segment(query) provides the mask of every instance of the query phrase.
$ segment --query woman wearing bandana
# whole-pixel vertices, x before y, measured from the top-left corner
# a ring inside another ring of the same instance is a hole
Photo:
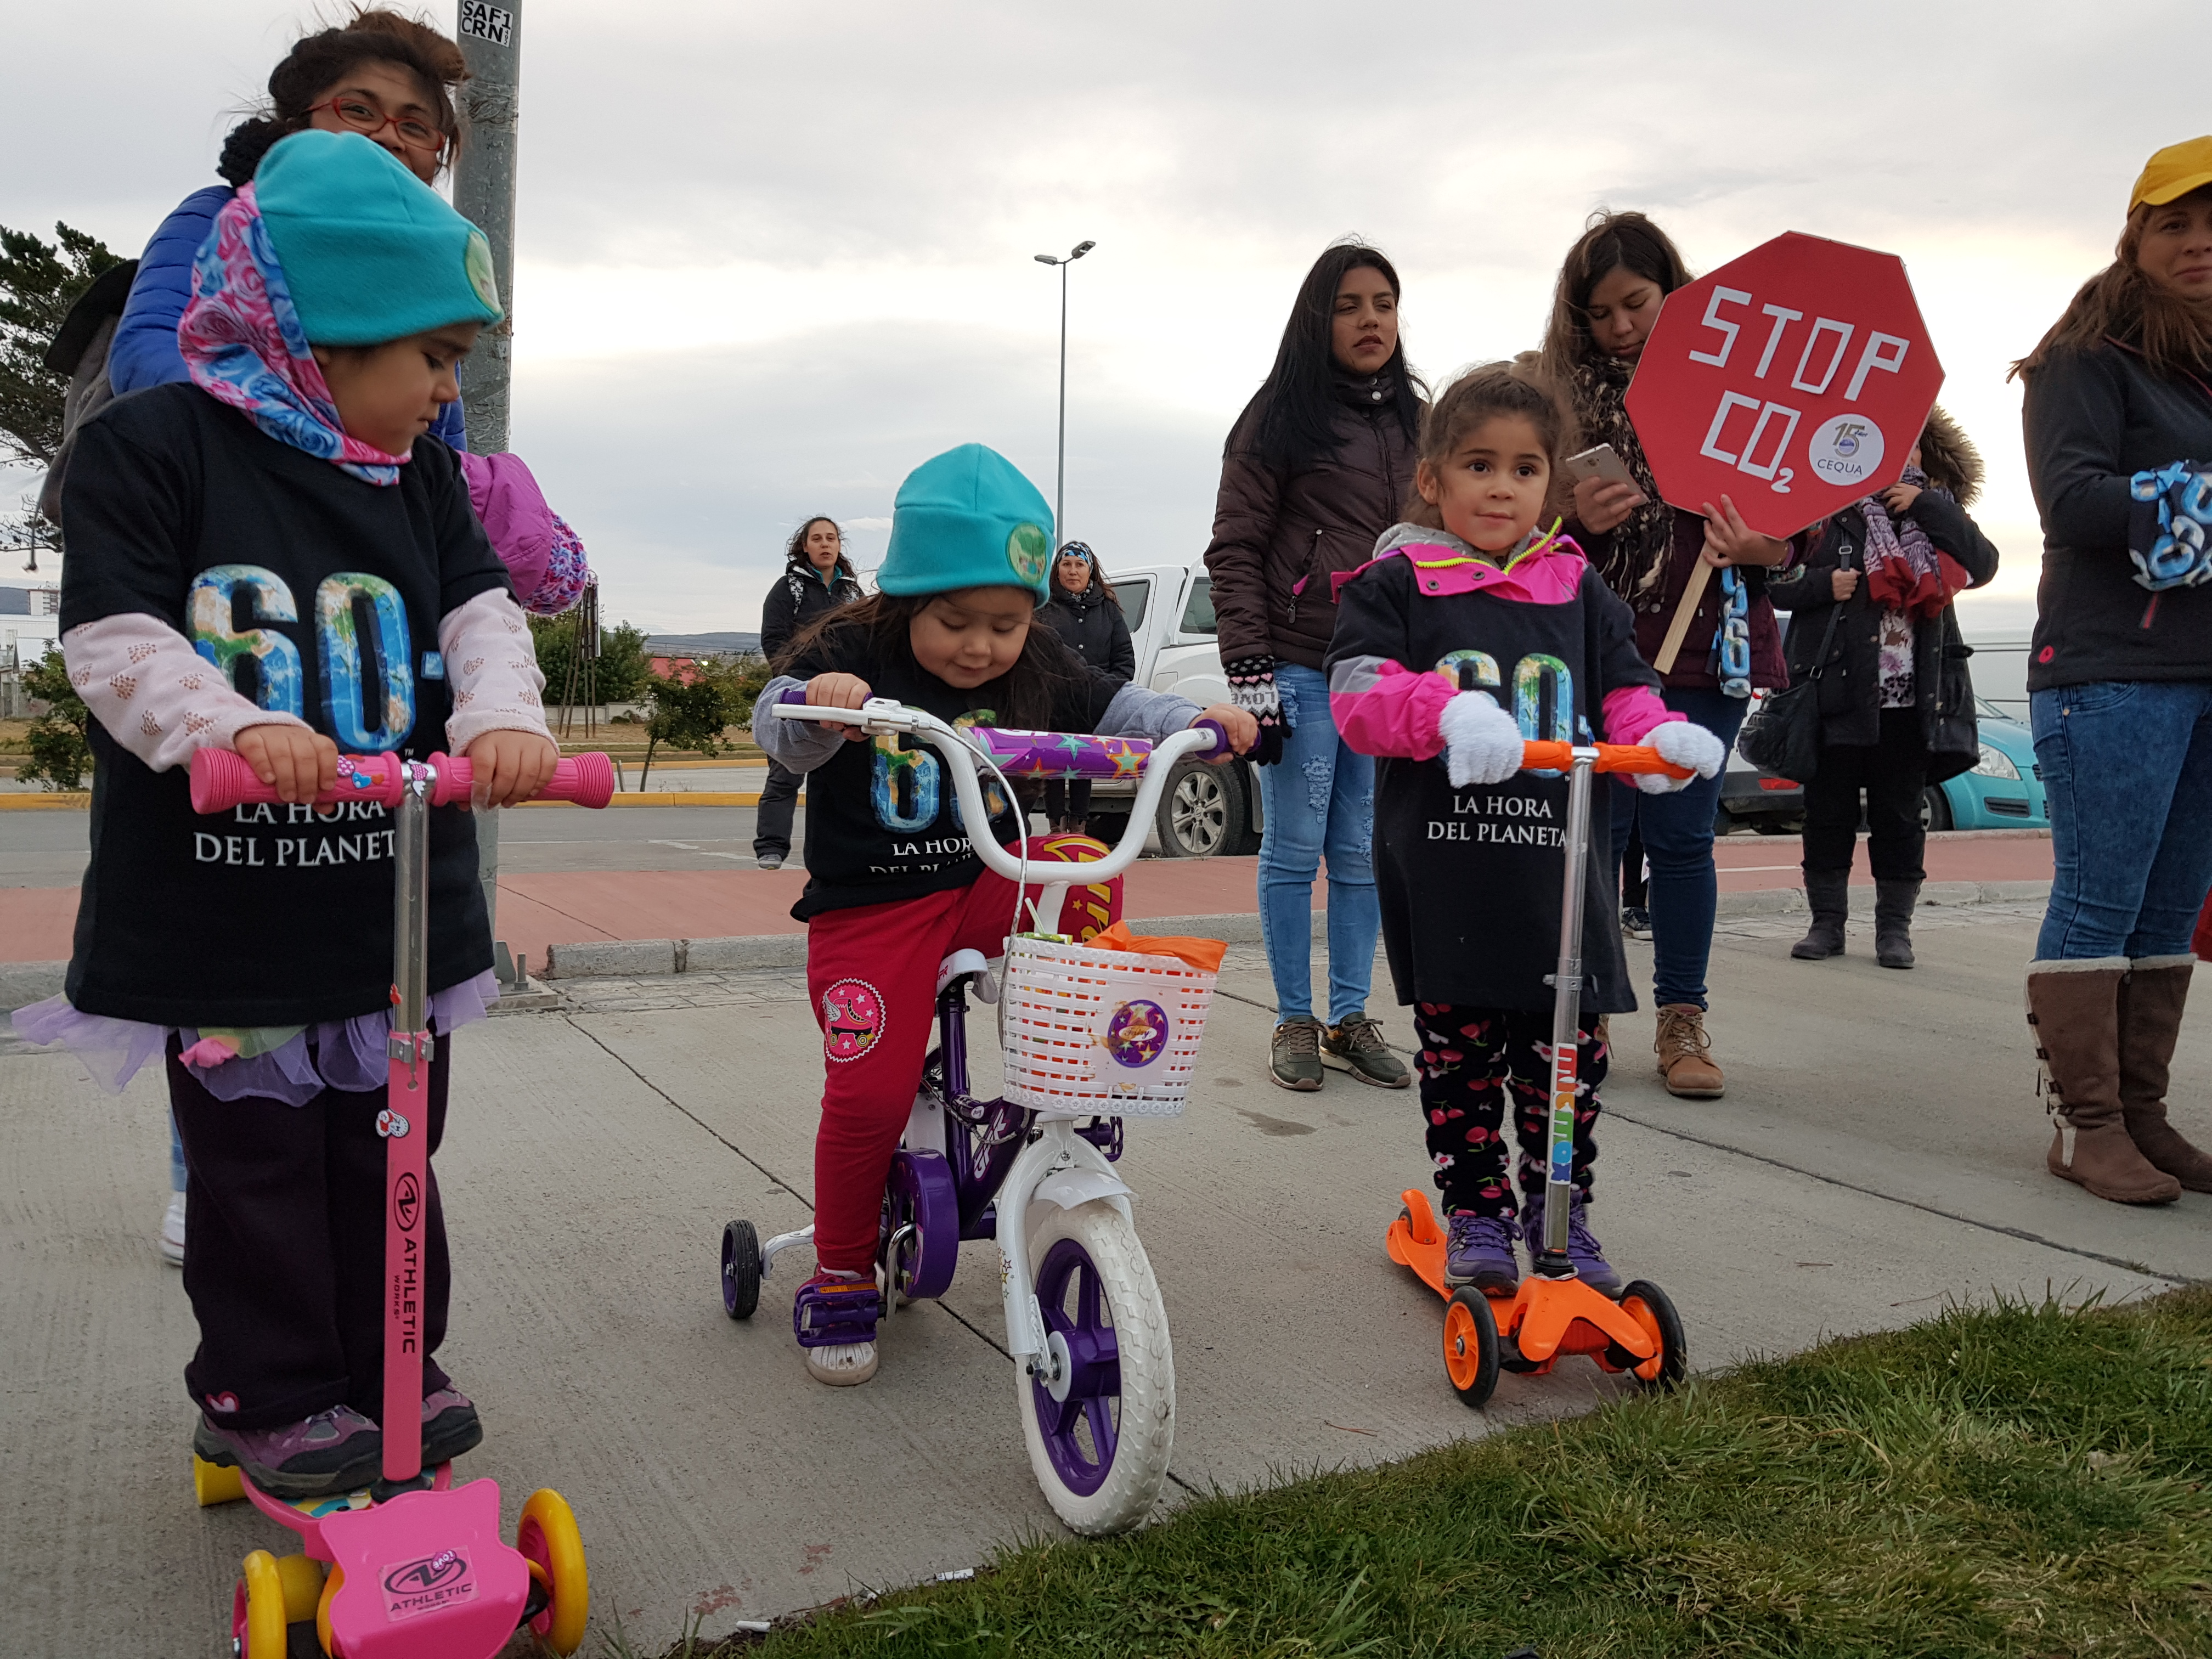
[[[1875,878],[1876,960],[1886,968],[1913,967],[1910,926],[1923,874],[1920,802],[1925,787],[1972,768],[1978,754],[1972,695],[1952,597],[1994,577],[1999,555],[1966,514],[1983,477],[1981,458],[1955,423],[1939,409],[1931,416],[1900,482],[1836,515],[1811,534],[1813,550],[1803,564],[1767,583],[1771,603],[1794,613],[1787,653],[1793,680],[1821,668],[1820,768],[1806,783],[1803,879],[1813,925],[1791,955],[1813,961],[1842,953],[1862,789],[1865,794],[1869,862]]]

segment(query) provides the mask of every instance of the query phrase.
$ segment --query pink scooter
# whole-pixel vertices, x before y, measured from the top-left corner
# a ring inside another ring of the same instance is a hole
[[[425,1213],[428,1066],[434,1051],[427,1008],[427,810],[469,798],[471,763],[438,754],[416,763],[389,755],[341,757],[337,789],[317,802],[373,801],[396,811],[394,1023],[388,1047],[388,1103],[377,1125],[387,1143],[386,1271],[382,1478],[364,1492],[286,1502],[261,1492],[239,1469],[194,1459],[195,1492],[203,1506],[247,1497],[264,1514],[301,1534],[303,1553],[276,1558],[260,1549],[246,1555],[233,1607],[234,1653],[242,1659],[287,1659],[291,1626],[312,1620],[319,1650],[337,1659],[493,1659],[526,1624],[550,1650],[566,1656],[580,1646],[588,1614],[588,1572],[571,1509],[551,1488],[536,1491],[524,1505],[512,1547],[500,1538],[500,1488],[489,1478],[453,1486],[450,1463],[422,1470],[420,1413],[423,1376],[418,1296]],[[202,814],[277,799],[234,752],[203,749],[193,757],[191,804]],[[613,769],[603,753],[562,759],[542,797],[603,808],[612,795]]]

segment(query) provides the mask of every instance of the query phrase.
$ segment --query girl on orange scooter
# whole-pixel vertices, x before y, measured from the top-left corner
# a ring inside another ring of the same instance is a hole
[[[1379,757],[1375,855],[1386,948],[1401,1002],[1414,1005],[1424,1124],[1449,1224],[1447,1279],[1508,1295],[1520,1280],[1515,1242],[1541,1236],[1555,952],[1559,930],[1559,857],[1566,823],[1566,781],[1521,771],[1524,738],[1649,744],[1670,763],[1711,777],[1726,758],[1719,739],[1665,706],[1634,645],[1632,615],[1557,526],[1540,531],[1570,419],[1551,389],[1513,366],[1471,370],[1436,400],[1425,422],[1407,520],[1381,537],[1374,560],[1343,579],[1329,664],[1332,710],[1346,744]],[[1591,1134],[1607,1060],[1601,1017],[1635,1007],[1601,861],[1588,874],[1569,1254],[1582,1280],[1610,1294],[1620,1285],[1584,1219],[1596,1150]],[[1516,1203],[1504,1135],[1509,1097],[1521,1154]],[[1649,793],[1681,787],[1687,781],[1647,774],[1635,781]]]

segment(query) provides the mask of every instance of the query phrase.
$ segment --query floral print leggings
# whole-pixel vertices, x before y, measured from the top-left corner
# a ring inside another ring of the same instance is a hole
[[[1419,1096],[1427,1138],[1445,1212],[1465,1209],[1486,1216],[1515,1217],[1519,1211],[1509,1171],[1504,1123],[1509,1097],[1519,1146],[1518,1187],[1526,1197],[1540,1194],[1546,1181],[1547,1117],[1552,1049],[1550,1010],[1495,1009],[1424,1003],[1414,1006],[1415,1027],[1419,1041]],[[1591,1130],[1600,1110],[1599,1091],[1608,1069],[1609,1052],[1595,1017],[1588,1017],[1577,1035],[1577,1103],[1573,1148],[1573,1182],[1587,1195],[1596,1152]]]

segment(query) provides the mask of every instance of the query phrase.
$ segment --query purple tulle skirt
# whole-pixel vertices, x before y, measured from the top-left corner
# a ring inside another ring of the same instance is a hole
[[[386,1040],[391,1029],[390,1015],[380,1012],[312,1025],[270,1054],[234,1059],[210,1068],[194,1068],[195,1079],[213,1097],[227,1102],[255,1096],[300,1107],[326,1088],[358,1092],[382,1089],[387,1079]],[[167,1027],[80,1012],[59,995],[15,1011],[11,1019],[18,1036],[30,1043],[65,1045],[103,1089],[118,1094],[143,1065],[161,1055],[173,1030],[188,1048],[200,1039],[196,1027]],[[443,1036],[484,1018],[499,994],[496,974],[489,970],[433,994],[429,1008],[430,1027]]]

